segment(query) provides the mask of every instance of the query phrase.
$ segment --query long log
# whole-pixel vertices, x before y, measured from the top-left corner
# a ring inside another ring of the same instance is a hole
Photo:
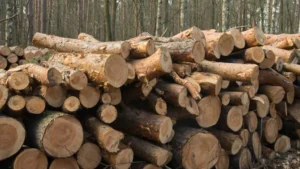
[[[262,154],[262,145],[260,140],[260,136],[257,132],[253,132],[255,133],[252,133],[251,138],[249,140],[248,146],[250,151],[251,151],[255,159],[258,160],[261,158]]]
[[[47,111],[38,116],[32,116],[25,118],[24,122],[28,133],[28,140],[31,146],[36,147],[45,152],[50,156],[59,158],[68,157],[72,155],[78,151],[83,141],[83,130],[81,125],[79,121],[74,117],[60,112],[54,111]]]
[[[262,137],[264,141],[271,144],[275,142],[278,136],[278,131],[277,122],[274,118],[266,117],[262,119],[259,119],[258,122],[258,131]]]
[[[45,100],[37,96],[27,96],[29,97],[25,97],[26,105],[27,106],[25,106],[28,113],[35,114],[39,114],[43,113],[46,107],[46,103]]]
[[[84,57],[82,57],[82,54],[70,53],[57,53],[52,55],[49,59],[49,61],[58,62],[70,67],[75,68],[82,71],[87,75],[89,80],[99,85],[103,85],[106,82],[115,87],[119,87],[123,85],[126,81],[128,76],[128,68],[125,60],[120,55],[110,54],[83,54]]]
[[[252,159],[250,150],[247,148],[243,148],[238,154],[230,157],[230,164],[233,168],[240,169],[251,169],[252,167]]]
[[[262,45],[266,44],[265,43],[265,36],[262,30],[258,27],[253,27],[255,28],[248,29],[247,31],[243,31],[242,33],[244,36],[246,42],[246,46],[251,47]]]
[[[51,163],[49,167],[49,169],[63,169],[61,168],[66,169],[80,169],[76,160],[76,159],[72,157],[67,157],[69,158],[60,158],[54,159]]]
[[[216,96],[207,96],[203,98],[198,102],[199,114],[196,118],[196,120],[200,127],[207,128],[214,126],[218,121],[220,117],[221,113],[221,104],[219,98]]]
[[[269,45],[273,46],[277,48],[284,49],[291,49],[295,47],[298,48],[300,47],[298,46],[300,42],[299,41],[295,36],[292,36],[288,34],[281,34],[277,35],[273,34],[265,34],[266,38],[266,42],[265,45]]]
[[[77,37],[77,39],[86,41],[91,42],[96,42],[96,43],[101,41],[98,40],[94,37],[93,36],[86,33],[80,33]]]
[[[277,104],[282,101],[285,95],[285,91],[284,90],[281,86],[277,86],[263,85],[264,86],[260,86],[259,91],[261,93],[268,97],[269,100],[274,103]]]
[[[263,69],[271,68],[275,63],[276,57],[273,51],[271,50],[264,50],[265,56],[264,60],[260,63],[259,62],[259,66],[262,70]]]
[[[78,151],[76,155],[76,159],[79,166],[84,169],[93,169],[97,167],[100,163],[102,159],[101,151],[99,147],[95,144],[90,142],[85,142],[80,148]]]
[[[191,78],[195,80],[200,86],[202,91],[207,94],[215,95],[215,96],[219,95],[220,89],[221,91],[222,81],[222,77],[216,74],[203,72],[194,72],[191,76]]]
[[[47,169],[48,167],[48,160],[46,155],[41,151],[37,149],[33,148],[29,148],[21,151],[15,158],[13,164],[13,169]]]
[[[284,62],[293,63],[297,63],[298,61],[298,55],[296,50],[287,50],[281,49],[271,46],[263,46],[262,48],[266,50],[272,50],[273,52],[276,56],[280,56],[283,60]]]
[[[233,51],[234,47],[234,40],[232,36],[226,33],[213,32],[209,31],[203,31],[203,32],[205,35],[206,39],[206,43],[208,44],[212,42],[215,42],[217,45],[221,55],[223,56],[227,56]]]
[[[243,119],[243,121],[245,126],[251,133],[255,132],[258,126],[258,120],[256,114],[252,111],[250,111],[247,115],[243,116],[244,121]]]
[[[243,124],[242,108],[239,106],[223,106],[222,108],[222,112],[220,116],[220,118],[217,125],[219,125],[217,126],[223,130],[233,131],[236,132],[241,129],[241,128]]]
[[[176,127],[175,130],[175,135],[172,142],[173,159],[173,163],[174,167],[182,166],[188,169],[208,168],[212,168],[217,162],[219,158],[219,153],[220,149],[219,142],[215,136],[202,129],[191,128],[185,127]]]

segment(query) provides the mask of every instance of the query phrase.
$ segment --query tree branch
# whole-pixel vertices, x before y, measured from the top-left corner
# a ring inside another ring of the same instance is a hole
[[[17,13],[10,17],[5,19],[0,20],[0,23],[14,18],[19,15],[19,12],[17,12]]]

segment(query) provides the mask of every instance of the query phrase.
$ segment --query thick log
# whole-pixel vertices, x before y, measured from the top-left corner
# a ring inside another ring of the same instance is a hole
[[[6,57],[7,61],[7,62],[11,64],[19,62],[18,61],[18,56],[16,54],[12,53]]]
[[[223,94],[221,95],[228,94],[230,97],[230,104],[235,105],[245,105],[249,103],[249,98],[247,93],[245,92],[229,92],[225,91],[221,93]]]
[[[221,92],[219,95],[219,97],[221,101],[222,105],[227,106],[230,102],[230,95],[224,92]]]
[[[224,149],[221,149],[219,153],[219,158],[215,166],[216,169],[229,169],[230,163],[230,161],[229,157],[227,153]]]
[[[31,146],[36,147],[45,152],[50,156],[60,158],[67,157],[71,156],[78,151],[83,141],[83,130],[81,125],[79,121],[74,117],[60,112],[52,111],[47,111],[38,116],[33,116],[27,117],[24,121],[28,134],[28,140]]]
[[[51,107],[58,108],[62,106],[67,96],[66,89],[60,85],[50,86],[42,85],[38,87],[37,87],[34,92],[35,93],[40,96],[44,98],[46,100],[47,104],[51,106]]]
[[[80,148],[76,156],[77,162],[80,167],[80,168],[85,169],[93,169],[97,167],[100,164],[102,157],[100,149],[96,144],[89,142],[85,142]]]
[[[104,89],[105,93],[109,94],[111,98],[110,104],[114,105],[118,105],[121,101],[122,100],[122,96],[120,88],[116,88],[110,85],[106,85],[105,87],[104,85]],[[150,83],[151,85],[151,80]]]
[[[290,150],[291,146],[290,138],[284,135],[279,135],[274,145],[274,149],[276,152],[283,153],[288,152],[286,151]]]
[[[246,42],[246,46],[251,47],[262,45],[266,44],[265,43],[265,36],[262,30],[258,27],[253,27],[255,28],[248,29],[247,31],[243,31],[242,33],[244,37]]]
[[[47,169],[48,167],[48,160],[46,155],[41,151],[37,149],[33,148],[29,148],[21,151],[15,158],[13,164],[13,169]]]
[[[211,41],[207,43],[207,47],[206,48],[207,52],[205,56],[205,59],[208,60],[214,61],[218,59],[220,59],[221,55],[220,50],[218,45],[219,44],[214,41]]]
[[[1,147],[0,154],[0,160],[3,160],[8,158],[15,154],[19,151],[23,144],[25,139],[26,132],[24,126],[17,120],[13,118],[1,115],[0,118],[0,143]]]
[[[6,58],[4,58],[4,57],[0,55],[0,69],[5,69],[6,68],[8,64]]]
[[[60,37],[52,35],[48,35],[40,33],[35,33],[32,42],[34,46],[45,48],[53,49],[60,52],[68,52],[87,53],[108,54],[117,54],[121,55],[125,58],[127,58],[130,52],[130,43],[125,41],[105,42],[89,42],[75,39],[65,38]]]
[[[249,149],[252,153],[255,159],[258,160],[261,158],[262,152],[262,145],[260,140],[260,136],[257,132],[253,132],[255,133],[252,133],[251,137],[250,137],[248,145]]]
[[[153,164],[160,167],[166,165],[172,158],[172,153],[167,150],[153,144],[147,141],[146,141],[134,136],[126,136],[124,140],[124,143],[130,147],[131,147],[133,151],[135,156],[142,160],[144,160]]]
[[[191,78],[195,80],[200,86],[202,91],[207,94],[216,95],[216,96],[219,95],[220,89],[221,91],[222,81],[222,77],[216,74],[203,72],[194,72],[191,76]]]
[[[294,99],[294,87],[291,81],[284,76],[274,71],[270,70],[260,70],[259,73],[259,84],[262,85],[268,85],[279,86],[283,87],[286,93],[286,101],[290,104],[292,104]]]
[[[212,42],[215,42],[217,45],[219,49],[221,55],[223,56],[227,56],[233,51],[234,47],[234,40],[232,36],[226,33],[213,32],[209,31],[203,31],[203,32],[205,35],[206,39],[206,43],[208,44]]]
[[[225,131],[212,129],[208,131],[211,132],[219,141],[221,146],[228,154],[233,155],[237,154],[241,148],[243,144],[243,143],[239,135],[234,134],[229,132],[223,132]]]
[[[86,33],[80,33],[77,37],[77,39],[86,41],[91,42],[96,42],[94,43],[100,42],[100,41],[93,37],[93,36]]]
[[[191,71],[191,66],[184,64],[178,64],[174,63],[173,65],[173,69],[181,78],[185,78],[187,76],[191,75],[192,69]]]
[[[155,47],[154,43],[152,39],[146,39],[144,40],[129,40],[130,44],[131,42],[131,46],[130,55],[128,57],[131,59],[138,59],[145,58],[155,53],[156,48]],[[133,39],[135,39],[134,37]]]
[[[201,67],[203,71],[212,73],[220,75],[223,79],[233,81],[245,81],[253,83],[258,80],[257,79],[259,71],[258,70],[258,66],[253,64],[238,64],[232,63],[216,62],[204,61],[202,62],[201,63]]]
[[[266,117],[265,118],[259,119],[258,122],[258,131],[262,137],[264,141],[271,144],[275,142],[278,136],[278,129],[277,122],[274,118]]]
[[[222,112],[220,116],[220,118],[218,122],[218,127],[222,129],[223,130],[233,131],[236,132],[241,129],[241,128],[243,124],[242,108],[239,106],[223,106],[222,108]]]
[[[25,106],[28,113],[35,114],[40,114],[44,112],[46,105],[46,104],[45,100],[37,96],[27,96],[29,97],[25,97],[26,105],[27,106]]]
[[[97,115],[99,119],[103,122],[107,124],[109,124],[115,121],[117,117],[118,112],[116,108],[114,107],[116,106],[105,104],[104,104],[100,106],[99,107],[97,111]]]
[[[250,48],[233,53],[230,55],[228,56],[230,57],[239,58],[243,58],[243,60],[247,63],[260,63],[264,60],[265,56],[264,50],[260,47],[252,47]]]
[[[238,154],[230,157],[230,166],[231,166],[236,169],[251,169],[252,167],[252,159],[250,150],[247,148],[243,148]]]
[[[278,105],[277,103],[275,107],[277,111],[277,115],[278,115],[282,118],[287,118],[289,112],[290,113],[289,111],[288,113],[288,107],[286,102],[284,101],[280,102]]]
[[[60,158],[54,159],[51,163],[49,167],[49,169],[63,169],[61,168],[66,169],[80,169],[76,160],[76,159],[72,157],[67,157],[69,158]]]
[[[134,153],[131,148],[127,146],[122,143],[122,144],[119,145],[119,151],[117,152],[110,152],[103,150],[102,153],[104,161],[108,163],[111,167],[113,169],[129,169],[133,161],[134,155]]]
[[[272,68],[278,72],[281,72],[283,68],[284,61],[283,61],[282,57],[278,56],[275,56],[275,63]]]
[[[260,63],[259,62],[259,66],[262,70],[263,69],[271,68],[275,63],[276,57],[273,51],[271,50],[264,50],[265,56],[264,60]]]
[[[194,39],[194,40],[202,42],[204,49],[206,46],[206,38],[204,34],[200,29],[201,28],[199,28],[195,26],[194,26],[190,28],[177,34],[172,37],[173,38],[187,38]]]
[[[270,160],[274,159],[276,156],[276,152],[272,149],[269,148],[265,146],[262,146],[262,157],[263,157]]]
[[[86,108],[91,108],[95,106],[96,106],[100,99],[101,95],[99,89],[93,86],[87,85],[84,89],[79,91],[79,97],[78,97],[82,106]]]
[[[243,35],[239,30],[235,28],[231,28],[227,33],[233,37],[234,42],[234,46],[238,49],[242,49],[244,48],[246,44],[245,39]]]
[[[9,47],[0,45],[0,54],[3,56],[8,56],[11,52],[10,48]]]
[[[97,84],[102,86],[106,82],[115,87],[119,87],[123,85],[126,81],[128,76],[128,68],[125,60],[120,55],[108,54],[82,54],[70,53],[57,53],[52,55],[49,59],[49,61],[58,62],[70,67],[71,68],[75,68],[84,72],[88,77],[88,79]]]
[[[288,105],[287,109],[288,113],[289,116],[294,120],[298,122],[300,122],[300,116],[298,112],[299,111],[300,103],[298,100],[297,101],[292,104],[293,105]]]
[[[283,60],[284,62],[291,63],[297,63],[298,61],[298,55],[296,50],[287,50],[281,49],[271,46],[263,46],[262,48],[266,50],[272,50],[273,52],[276,56],[280,56]]]
[[[251,133],[255,132],[258,126],[258,120],[256,114],[252,111],[250,111],[247,115],[243,116],[244,121],[243,119],[243,121],[245,126]]]
[[[259,93],[263,94],[268,97],[269,100],[274,103],[277,104],[282,101],[285,95],[285,91],[284,90],[281,86],[277,86],[263,85],[264,86],[260,86],[259,91]]]
[[[22,72],[14,72],[10,73],[6,72],[1,72],[0,75],[0,82],[2,85],[6,85],[10,89],[18,91],[23,90],[29,87],[30,81],[29,77],[26,73]]]
[[[70,96],[66,98],[63,104],[62,109],[64,112],[69,113],[76,113],[80,107],[81,106],[80,101],[78,98],[79,97],[72,96]]]
[[[154,93],[150,93],[146,99],[147,105],[148,103],[149,108],[155,112],[160,115],[166,115],[167,113],[167,105],[165,101],[161,98],[155,94]]]
[[[18,116],[22,115],[22,110],[24,110],[26,102],[24,97],[20,95],[14,95],[9,98],[7,103],[8,113],[13,116]]]
[[[116,152],[119,150],[118,147],[120,143],[120,141],[124,138],[124,134],[103,123],[98,119],[95,117],[87,115],[85,115],[82,120],[83,120],[83,123],[87,130],[95,137],[97,142],[102,149],[104,149],[109,152]]]
[[[200,127],[207,128],[214,126],[218,121],[220,117],[221,113],[221,104],[219,98],[216,96],[206,96],[198,102],[199,114],[196,118],[197,121]]]
[[[283,75],[291,81],[294,82],[298,79],[297,78],[295,74],[296,73],[290,72],[282,72],[282,76]]]
[[[239,135],[242,141],[242,145],[243,147],[247,147],[250,137],[250,133],[248,129],[242,129],[239,131]]]
[[[172,142],[173,162],[174,168],[180,166],[181,166],[187,169],[197,169],[202,168],[200,169],[212,168],[217,162],[219,158],[219,154],[220,148],[218,139],[213,135],[202,129],[191,128],[185,127],[175,127],[175,135]]]
[[[172,120],[168,117],[165,116],[148,113],[145,111],[141,109],[137,109],[132,107],[123,106],[122,110],[119,112],[118,117],[114,123],[111,125],[122,131],[130,133],[136,135],[141,136],[154,141],[164,144],[168,141],[171,136],[172,130]]]
[[[256,112],[258,117],[261,118],[263,118],[267,116],[269,112],[270,102],[267,96],[263,94],[259,94],[257,95],[253,98],[251,99],[250,106],[250,110],[254,111]]]

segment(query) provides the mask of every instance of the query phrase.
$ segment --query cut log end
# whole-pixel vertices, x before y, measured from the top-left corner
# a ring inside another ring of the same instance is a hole
[[[21,72],[16,72],[9,76],[7,83],[8,82],[9,87],[15,90],[22,90],[28,87],[30,82],[29,80],[29,76],[25,73]]]
[[[264,127],[264,135],[265,137],[267,142],[272,144],[273,143],[275,142],[278,136],[278,130],[277,121],[273,118],[269,118],[271,119],[268,119]]]
[[[68,99],[67,97],[63,104],[63,110],[68,113],[75,113],[80,107],[80,101],[77,97],[73,96],[69,96]]]
[[[262,94],[255,96],[258,97],[259,100],[256,100],[255,102],[257,113],[260,118],[262,118],[266,117],[269,112],[269,108],[270,104],[268,97],[265,95]]]
[[[26,102],[24,98],[25,97],[23,97],[19,95],[15,95],[11,97],[10,97],[8,101],[7,105],[9,108],[11,110],[15,112],[18,112],[22,110],[25,106]]]
[[[251,57],[253,60],[254,61],[257,63],[259,63],[263,62],[263,61],[265,58],[265,54],[262,48],[258,47],[253,47],[251,51]]]
[[[50,86],[46,87],[47,86],[41,86],[41,94],[49,105],[53,107],[58,108],[62,106],[66,98],[66,91],[62,86],[58,85],[54,86]]]
[[[69,115],[64,115],[62,116],[57,118],[53,121],[51,123],[46,129],[44,136],[41,142],[45,150],[45,152],[51,156],[60,158],[65,157],[71,156],[72,155],[78,151],[83,141],[83,130],[81,125],[79,121],[75,118]]]
[[[4,106],[8,99],[9,92],[8,88],[4,87],[6,86],[0,85],[0,108],[2,108]]]
[[[159,138],[160,142],[164,144],[168,142],[172,134],[173,126],[172,120],[169,118],[165,118],[161,123],[159,127]]]
[[[117,113],[118,113],[116,108],[114,107],[116,106],[108,105],[103,105],[99,107],[98,111],[97,115],[98,114],[99,119],[100,119],[105,123],[109,124],[115,121],[117,117]]]
[[[16,54],[12,53],[11,54],[6,57],[8,58],[6,58],[8,62],[12,64],[17,62],[18,60],[18,56]]]
[[[154,40],[148,40],[146,46],[146,51],[148,56],[153,55],[151,54],[155,53],[155,45],[153,41]]]
[[[239,49],[243,49],[244,48],[246,43],[245,44],[245,39],[243,35],[238,29],[233,28],[231,29],[230,30],[230,34],[233,38],[234,39],[234,43],[235,47]]]
[[[49,168],[50,169],[80,169],[76,161],[73,157],[70,157],[66,158],[60,158],[53,160]]]
[[[91,86],[87,86],[82,90],[80,91],[79,95],[79,99],[82,106],[86,108],[91,108],[95,106],[96,106],[100,99],[100,91],[96,88]]]
[[[112,100],[111,96],[109,95],[111,94],[105,93],[103,94],[102,94],[101,98],[101,102],[104,104],[110,104]]]
[[[42,114],[40,113],[44,112],[46,105],[45,101],[41,98],[36,96],[33,96],[26,98],[26,108],[27,112],[34,114]]]
[[[127,81],[128,75],[128,69],[126,61],[121,56],[117,55],[111,55],[111,56],[107,58],[104,69],[105,77],[107,78],[107,82],[113,86],[116,87],[121,87]]]
[[[228,156],[227,152],[223,149],[221,149],[219,154],[219,158],[217,164],[215,166],[216,169],[228,169],[230,164],[229,156]]]
[[[263,69],[271,68],[275,63],[275,61],[276,57],[273,51],[271,50],[264,50],[265,54],[265,58],[264,59],[259,65],[260,68]]]
[[[82,90],[86,87],[88,83],[88,79],[84,72],[80,71],[75,71],[77,72],[72,73],[69,78],[69,83],[70,87],[76,90]]]
[[[251,140],[252,146],[251,144],[251,149],[253,150],[255,158],[258,160],[261,158],[262,152],[262,147],[259,134],[256,132],[255,131],[252,135]]]
[[[166,48],[162,48],[158,49],[161,50],[160,62],[160,66],[164,72],[169,73],[172,71],[172,59],[170,54]]]
[[[118,151],[116,158],[115,159],[115,165],[112,167],[115,169],[126,169],[130,168],[131,162],[132,164],[134,154],[131,148],[124,148],[126,149],[122,149],[119,153]]]
[[[295,91],[293,90],[286,92],[286,101],[290,104],[292,104],[294,100],[295,95]]]
[[[13,166],[14,169],[47,169],[48,165],[48,160],[46,155],[38,149],[30,148],[31,149],[27,149],[23,150],[20,154],[18,154],[14,161]]]
[[[230,95],[225,93],[226,94],[223,94],[219,97],[222,97],[220,99],[222,103],[222,105],[226,106],[227,105],[230,103]]]
[[[275,69],[276,70],[279,72],[282,71],[284,62],[282,58],[283,57],[276,56],[275,61],[275,65],[273,66]]]
[[[8,64],[6,59],[2,56],[0,56],[0,69],[5,69],[6,68]]]
[[[248,129],[243,129],[239,132],[241,133],[239,134],[241,138],[242,142],[242,146],[245,147],[246,147],[249,141],[250,133]]]
[[[121,44],[121,53],[124,59],[125,58],[126,59],[129,55],[130,54],[131,44],[129,42],[125,41]]]
[[[7,55],[11,54],[11,51],[9,47],[5,46],[0,46],[0,54],[4,56],[9,56]]]
[[[221,112],[221,106],[220,99],[216,96],[209,96],[205,97],[198,102],[199,114],[196,118],[197,121],[200,127],[207,128],[213,126],[218,122]]]
[[[47,72],[47,77],[46,77],[48,80],[50,85],[51,84],[56,85],[61,83],[62,81],[62,76],[60,72],[55,68],[51,67],[53,68],[49,68]]]
[[[227,56],[233,51],[234,45],[234,41],[232,37],[233,36],[227,35],[229,34],[224,33],[220,38],[218,43],[220,52],[222,56]]]
[[[200,41],[199,41],[195,42],[195,43],[193,47],[192,54],[195,62],[197,63],[201,63],[202,60],[203,62],[205,55],[205,49],[203,45]]]
[[[282,135],[280,135],[276,141],[274,145],[274,149],[276,152],[283,153],[287,152],[291,147],[290,138],[286,136]]]
[[[255,112],[251,111],[245,116],[244,117],[244,122],[247,126],[248,129],[251,133],[256,131],[256,130],[258,126],[258,120],[256,115]]]
[[[265,43],[265,36],[263,31],[258,27],[254,27],[254,36],[259,45],[264,45]]]
[[[162,115],[166,115],[167,113],[167,105],[165,101],[161,98],[158,98],[155,104],[155,110],[158,114]]]
[[[135,75],[136,77],[134,67],[129,63],[127,63],[128,69],[128,79],[132,80],[135,79]]]
[[[243,145],[243,141],[239,138],[237,138],[233,141],[232,146],[230,152],[230,153],[234,155],[238,153]]]
[[[93,169],[97,167],[100,163],[102,158],[100,149],[96,144],[89,142],[87,142],[83,144],[77,153],[77,162],[81,168],[86,169]]]
[[[229,87],[230,83],[230,81],[226,80],[222,80],[222,83],[221,88],[223,89],[227,89]]]
[[[233,106],[229,111],[227,117],[227,124],[229,128],[233,131],[237,132],[242,126],[243,125],[242,108],[238,106]]]

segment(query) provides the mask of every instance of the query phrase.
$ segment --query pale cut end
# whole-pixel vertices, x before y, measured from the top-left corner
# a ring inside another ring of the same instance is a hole
[[[58,108],[62,106],[66,98],[66,92],[65,87],[64,89],[61,85],[57,85],[55,86],[50,86],[46,87],[46,92],[45,96],[43,96],[48,104],[53,107]]]
[[[75,113],[80,107],[80,101],[77,97],[73,96],[69,96],[68,99],[67,97],[63,104],[63,110],[68,113]]]
[[[230,95],[228,94],[223,94],[221,97],[220,95],[221,99],[220,97],[222,104],[222,105],[226,106],[227,105],[230,103]]]
[[[248,114],[250,105],[250,101],[249,101],[244,105],[240,105],[240,106],[242,110],[242,115],[244,116]]]
[[[183,159],[182,160],[182,164],[184,168],[210,168],[214,166],[217,163],[220,149],[219,142],[217,138],[213,135],[208,133],[197,133],[192,136],[183,147],[182,155]]]
[[[260,68],[263,69],[271,68],[275,63],[275,57],[276,59],[274,52],[271,50],[265,50],[265,57],[264,59],[259,65]]]
[[[256,100],[256,109],[259,117],[262,118],[266,117],[269,112],[269,102],[270,104],[268,97],[265,95],[262,94],[255,96],[259,98],[259,100]]]
[[[21,152],[15,159],[13,164],[13,168],[16,169],[47,169],[48,165],[48,161],[47,157],[43,152],[39,150],[34,148],[29,148],[31,149],[26,149]]]
[[[161,53],[160,60],[160,66],[162,70],[166,73],[170,73],[172,70],[172,59],[170,53],[169,54],[168,49],[164,48],[159,48],[155,53],[159,52]]]
[[[196,63],[200,63],[204,60],[205,54],[205,49],[203,45],[200,41],[196,41],[194,44],[192,51],[193,56],[194,60]]]
[[[121,87],[127,81],[128,75],[128,69],[127,64],[124,58],[123,58],[119,55],[111,55],[111,56],[107,58],[104,68],[104,72],[107,79],[107,82],[111,85],[115,87]]]
[[[270,103],[270,108],[269,113],[270,111],[270,115],[272,118],[276,118],[277,116],[276,104],[273,102]]]
[[[265,36],[263,31],[258,27],[254,27],[254,34],[255,38],[257,41],[259,45],[264,45],[265,43]]]
[[[283,127],[283,123],[281,117],[277,116],[275,119],[277,123],[278,130],[281,130]]]
[[[245,105],[249,103],[249,98],[247,93],[246,92],[242,92],[244,93],[239,97],[241,97],[241,101],[242,105]]]
[[[122,98],[121,92],[120,88],[116,88],[111,86],[107,87],[104,88],[105,92],[109,94],[111,98],[111,100],[110,104],[115,105],[117,105],[121,102]]]
[[[283,153],[287,152],[291,147],[290,138],[284,135],[280,135],[276,141],[274,145],[274,149],[276,152]]]
[[[172,135],[173,125],[172,120],[168,117],[166,117],[162,122],[160,125],[159,132],[159,139],[162,144],[163,144],[167,143],[170,139],[170,138]]]
[[[29,77],[26,73],[22,72],[14,72],[13,74],[9,76],[8,81],[7,80],[9,87],[10,87],[15,90],[22,90],[28,87],[30,83]]]
[[[259,134],[256,132],[255,131],[252,135],[251,141],[252,145],[251,145],[254,152],[254,155],[257,160],[259,160],[261,158],[262,152],[262,147]]]
[[[294,100],[294,97],[295,93],[293,88],[292,90],[287,92],[286,95],[286,101],[290,104],[292,104]]]
[[[134,154],[131,148],[128,147],[128,148],[123,149],[119,152],[117,154],[115,159],[115,163],[113,167],[115,169],[129,169],[131,165],[131,164],[133,161]]]
[[[6,58],[8,62],[12,64],[12,63],[16,63],[18,60],[18,56],[16,54],[12,53],[11,54],[6,57],[8,58]]]
[[[98,110],[98,113],[97,113],[100,120],[107,124],[109,124],[115,121],[117,117],[117,113],[118,114],[116,107],[115,109],[115,106],[109,105],[101,105]]]
[[[31,113],[32,114],[40,114],[44,112],[46,105],[45,101],[41,98],[36,96],[31,96],[28,98],[26,98],[26,108],[27,112]]]
[[[75,117],[69,115],[65,115],[55,119],[45,130],[44,136],[41,142],[44,148],[46,153],[53,157],[62,158],[71,156],[78,151],[83,141],[83,131],[82,127],[80,123]]]
[[[26,133],[24,126],[18,121],[16,119],[9,117],[4,116],[0,117],[0,160],[3,160],[9,157],[10,157],[18,152],[22,146],[24,142]]]
[[[91,108],[95,106],[96,106],[100,99],[100,91],[96,88],[91,86],[87,86],[82,90],[80,91],[79,95],[79,99],[82,106],[86,108]]]
[[[188,100],[186,104],[186,110],[193,115],[199,116],[198,115],[200,114],[197,102],[192,97],[188,97]]]
[[[208,96],[206,97],[205,97],[198,102],[199,114],[196,118],[197,121],[200,127],[206,128],[214,126],[218,121],[220,117],[221,111],[221,106],[220,99],[216,96]]]
[[[135,79],[135,75],[136,76],[134,67],[129,63],[127,63],[128,69],[128,79],[132,80]]]
[[[232,36],[229,35],[225,33],[219,38],[219,40],[218,44],[220,52],[222,56],[226,56],[230,55],[234,48],[234,41],[232,37]]]
[[[221,88],[223,89],[227,89],[229,87],[230,81],[226,80],[222,80],[222,84]]]
[[[263,61],[265,58],[265,54],[262,48],[260,47],[253,47],[251,51],[251,55],[253,60],[257,63],[259,63],[263,62]]]
[[[50,84],[52,85],[56,85],[62,83],[62,76],[61,74],[56,68],[52,67],[48,69],[47,72],[47,78]]]
[[[77,153],[77,162],[81,168],[86,169],[93,169],[97,167],[100,163],[102,158],[100,149],[96,144],[89,142],[87,142],[83,144]]]
[[[7,66],[7,60],[2,56],[0,56],[0,69],[5,69]]]
[[[255,112],[251,111],[250,111],[245,118],[246,118],[248,126],[248,129],[251,133],[256,131],[256,130],[258,126],[258,120],[256,115]]]
[[[167,104],[162,98],[158,98],[156,103],[155,104],[155,110],[158,114],[162,115],[166,115],[167,113]]]
[[[29,51],[25,51],[24,56],[22,57],[26,58],[24,59],[30,62],[31,61],[35,58],[35,54],[33,52]]]
[[[251,153],[248,148],[245,148],[241,150],[238,163],[240,164],[238,165],[240,169],[251,169],[252,167],[252,162]]]
[[[233,141],[231,149],[231,154],[234,155],[238,153],[242,147],[243,143],[241,139],[239,138],[237,138]]]
[[[73,157],[70,157],[66,158],[60,158],[53,160],[49,168],[50,169],[80,169],[76,161]]]
[[[16,111],[17,112],[25,108],[25,104],[26,104],[24,97],[23,97],[19,95],[15,95],[11,97],[10,97],[8,101],[7,105],[12,111]]]
[[[152,39],[148,39],[150,40],[147,40],[146,49],[148,57],[149,56],[153,54],[154,52],[155,54],[155,45]]]
[[[259,70],[259,66],[255,66],[255,68],[253,68],[253,71],[251,75],[251,84],[258,84],[258,80]]]
[[[18,46],[13,46],[15,47],[10,47],[10,50],[18,56],[23,56],[24,54],[24,49],[22,47]]]
[[[229,167],[230,162],[229,157],[227,153],[224,149],[221,149],[219,153],[219,158],[215,166],[216,169],[228,169]]]
[[[242,142],[242,146],[245,147],[246,147],[249,141],[250,134],[249,130],[245,129],[242,129],[239,134],[241,138]]]
[[[231,108],[228,113],[227,118],[227,124],[230,129],[235,132],[237,132],[242,127],[243,123],[242,110],[240,106],[235,106]]]
[[[104,104],[110,104],[112,100],[111,96],[107,93],[103,93],[105,94],[102,94],[101,98],[101,102]]]
[[[11,54],[11,49],[10,51],[9,47],[5,46],[0,46],[0,54],[4,56],[9,56],[7,55]]]
[[[275,142],[278,136],[278,130],[277,121],[273,118],[269,118],[271,119],[268,119],[265,126],[264,127],[264,134],[267,142],[271,144]]]
[[[275,63],[275,68],[278,72],[282,71],[284,62],[282,58],[283,57],[276,56]]]
[[[124,59],[125,59],[129,56],[131,47],[131,44],[129,42],[125,41],[121,44],[121,53]]]
[[[9,92],[8,88],[4,87],[6,86],[0,85],[0,108],[4,108],[3,107],[6,103],[8,99]]]
[[[105,147],[107,151],[112,152],[117,152],[119,151],[119,147],[120,141],[124,138],[124,134],[116,130],[112,129],[110,130],[105,134],[111,137],[105,137],[103,142],[103,146]]]
[[[88,79],[84,72],[80,71],[77,71],[73,73],[70,76],[69,83],[71,88],[75,89],[76,90],[82,90],[86,87],[88,83]]]
[[[246,43],[245,44],[245,39],[243,35],[238,29],[234,28],[230,29],[230,34],[233,38],[235,47],[239,49],[243,49],[244,48]]]

